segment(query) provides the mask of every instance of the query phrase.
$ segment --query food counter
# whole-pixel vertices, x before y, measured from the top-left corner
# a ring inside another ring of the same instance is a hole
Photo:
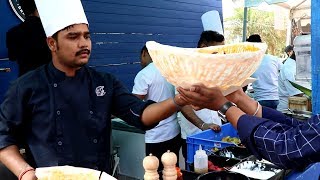
[[[112,144],[114,151],[118,151],[117,153],[120,158],[119,169],[119,174],[128,178],[137,179],[143,179],[144,171],[142,164],[143,159],[145,156],[145,147],[144,134],[145,132],[134,127],[129,125],[120,119],[116,118],[112,120]]]

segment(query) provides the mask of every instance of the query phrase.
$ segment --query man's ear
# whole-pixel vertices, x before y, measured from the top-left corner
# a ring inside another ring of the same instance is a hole
[[[49,37],[47,38],[47,42],[49,49],[53,52],[55,52],[57,49],[57,43],[55,39],[51,37]]]
[[[146,51],[144,49],[141,55],[141,57],[145,57],[146,55]]]

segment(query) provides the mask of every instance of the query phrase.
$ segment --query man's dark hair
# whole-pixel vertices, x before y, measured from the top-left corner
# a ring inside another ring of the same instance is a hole
[[[254,34],[250,36],[249,37],[246,41],[249,42],[262,42],[261,38],[259,34]]]
[[[144,45],[141,50],[140,55],[142,55],[144,51],[147,51],[148,53],[148,50],[146,46],[147,45]]]
[[[287,55],[289,55],[288,52],[292,51],[293,52],[291,56],[289,57],[292,59],[296,60],[296,56],[294,50],[293,51],[294,47],[295,46],[289,45],[283,50],[285,51]]]
[[[19,0],[19,4],[21,7],[26,17],[27,16],[28,16],[32,14],[36,11],[37,8],[36,7],[35,1],[33,0]]]
[[[212,42],[223,42],[225,40],[223,35],[215,31],[208,30],[210,31],[203,31],[201,34],[200,38],[198,42],[198,47],[197,45],[198,49],[201,45],[202,44],[206,44]]]
[[[287,53],[291,51],[293,51],[293,46],[291,45],[289,45],[283,50]]]

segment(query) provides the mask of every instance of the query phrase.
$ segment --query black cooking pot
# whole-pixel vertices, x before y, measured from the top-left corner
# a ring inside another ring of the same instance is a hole
[[[232,172],[220,171],[214,171],[204,174],[200,175],[197,179],[198,180],[249,180],[249,178],[241,174]]]

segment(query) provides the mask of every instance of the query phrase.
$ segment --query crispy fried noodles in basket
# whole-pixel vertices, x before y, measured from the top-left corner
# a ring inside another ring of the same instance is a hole
[[[166,79],[175,86],[180,86],[184,88],[188,88],[192,85],[201,83],[208,87],[214,87],[218,85],[225,95],[230,93],[241,87],[247,85],[255,80],[249,77],[255,72],[259,65],[267,48],[266,43],[251,43],[247,42],[220,46],[214,46],[203,48],[184,48],[165,45],[152,41],[148,41],[146,44],[149,53],[155,65]]]

